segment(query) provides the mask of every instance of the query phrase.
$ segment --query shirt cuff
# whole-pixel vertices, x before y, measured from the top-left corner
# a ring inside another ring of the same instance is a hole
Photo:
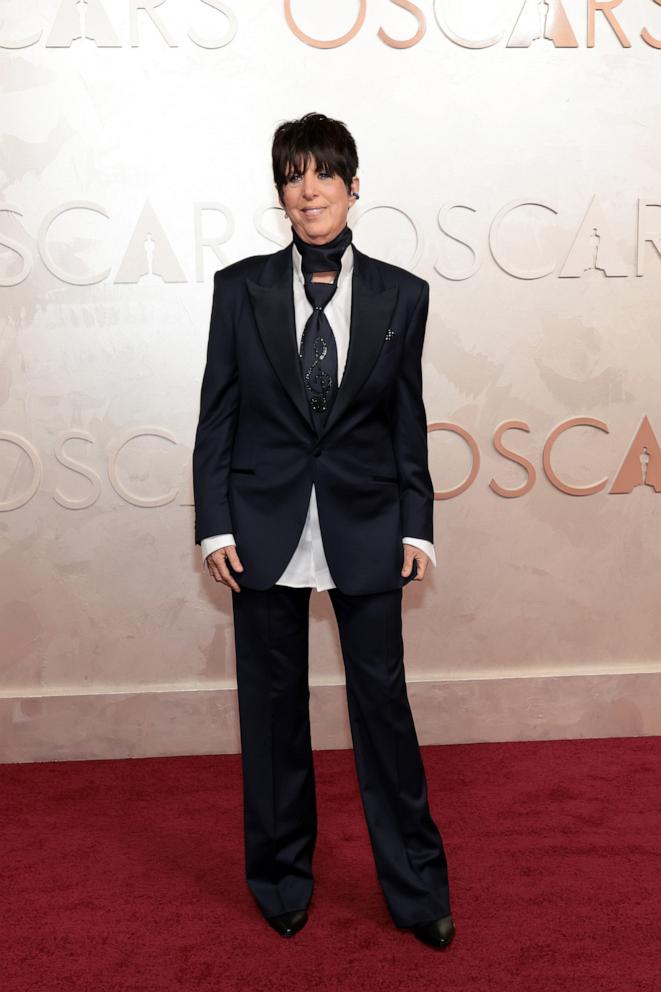
[[[409,537],[404,537],[402,543],[405,544],[409,544],[419,548],[427,554],[434,566],[436,566],[436,560],[434,548],[432,543],[426,540]]]
[[[234,535],[230,533],[229,534],[215,535],[201,540],[201,549],[203,565],[206,563],[206,558],[212,553],[220,548],[235,544]]]

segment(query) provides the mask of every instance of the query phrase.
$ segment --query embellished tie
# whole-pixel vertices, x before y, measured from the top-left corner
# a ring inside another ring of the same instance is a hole
[[[315,422],[318,426],[322,426],[337,394],[337,381],[338,365],[336,339],[324,310],[337,288],[337,279],[334,283],[312,282],[311,273],[305,276],[304,285],[306,296],[314,308],[304,327],[299,351],[305,387]]]
[[[300,253],[305,293],[313,308],[304,328],[299,349],[299,355],[306,392],[317,429],[323,425],[336,395],[338,367],[336,341],[324,310],[336,290],[344,253],[352,241],[352,230],[346,225],[331,241],[320,244],[313,244],[302,238],[292,225],[292,239]],[[335,271],[335,283],[312,282],[313,273]]]

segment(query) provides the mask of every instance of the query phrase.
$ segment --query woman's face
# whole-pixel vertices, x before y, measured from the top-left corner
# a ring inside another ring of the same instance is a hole
[[[297,234],[304,240],[313,244],[323,244],[333,239],[346,226],[348,211],[355,201],[350,192],[359,192],[359,178],[353,177],[351,184],[351,191],[347,191],[344,181],[339,175],[331,176],[323,170],[318,170],[314,156],[310,155],[308,166],[304,173],[290,171],[283,188],[282,201],[286,212]]]

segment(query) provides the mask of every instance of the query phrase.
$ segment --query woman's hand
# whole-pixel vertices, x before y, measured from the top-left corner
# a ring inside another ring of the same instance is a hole
[[[228,564],[228,560],[234,570],[239,572],[243,571],[243,566],[237,554],[235,545],[229,545],[216,550],[206,557],[206,562],[209,572],[216,582],[221,582],[236,592],[240,592],[240,587],[229,571]]]
[[[421,549],[416,546],[404,544],[404,563],[401,574],[405,578],[409,576],[415,559],[417,563],[417,573],[411,581],[423,581],[429,560],[429,556]]]

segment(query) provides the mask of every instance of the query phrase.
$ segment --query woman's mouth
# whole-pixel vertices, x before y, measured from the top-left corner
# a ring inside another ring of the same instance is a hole
[[[325,208],[323,207],[319,207],[317,208],[303,208],[303,212],[305,216],[310,218],[318,216],[322,213]]]

